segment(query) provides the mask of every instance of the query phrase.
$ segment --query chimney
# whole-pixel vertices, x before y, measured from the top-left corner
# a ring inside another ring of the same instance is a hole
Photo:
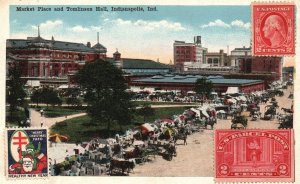
[[[91,43],[89,42],[87,42],[87,47],[91,48]]]

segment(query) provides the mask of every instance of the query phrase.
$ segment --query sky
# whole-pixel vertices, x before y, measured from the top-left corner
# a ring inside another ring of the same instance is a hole
[[[24,7],[35,7],[35,11],[16,11],[18,6],[10,6],[10,38],[14,39],[18,38],[25,39],[29,36],[37,36],[37,27],[39,24],[41,36],[45,39],[49,39],[53,36],[55,40],[84,43],[91,42],[92,46],[97,43],[97,31],[100,36],[99,41],[108,49],[107,56],[110,58],[117,48],[124,58],[137,58],[157,60],[164,63],[168,63],[173,60],[173,44],[175,40],[193,42],[193,37],[197,35],[202,36],[202,46],[207,47],[209,52],[218,52],[221,48],[227,53],[227,44],[230,51],[237,47],[250,46],[251,29],[250,18],[250,6],[156,6],[156,11],[147,11],[147,6],[139,6],[144,8],[144,11],[129,12],[111,11],[111,7],[137,7],[135,6],[106,6],[109,11],[95,11],[95,6],[79,6],[86,8],[91,7],[94,11],[68,11],[64,5],[64,11],[54,11],[54,8],[63,6],[43,6],[51,9],[51,11],[37,11],[37,6],[21,6]],[[79,7],[77,6],[67,6],[70,7]]]

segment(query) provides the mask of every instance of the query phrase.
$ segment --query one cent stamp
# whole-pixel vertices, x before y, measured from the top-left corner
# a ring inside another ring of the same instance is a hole
[[[295,5],[288,3],[252,3],[252,42],[253,50],[252,48],[253,55],[259,56],[260,55],[277,55],[295,55]]]
[[[6,171],[8,178],[43,178],[48,176],[48,164],[47,141],[47,129],[10,129],[6,131],[7,145],[7,164]]]
[[[287,129],[285,130],[215,130],[215,177],[216,181],[221,182],[231,181],[232,182],[278,182],[294,182],[294,141],[293,130]]]

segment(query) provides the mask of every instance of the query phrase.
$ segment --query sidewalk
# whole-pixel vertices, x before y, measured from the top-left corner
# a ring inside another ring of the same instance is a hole
[[[85,113],[80,113],[71,115],[58,117],[54,118],[51,118],[41,117],[40,112],[36,111],[32,109],[30,109],[31,119],[31,126],[34,127],[41,127],[41,123],[43,120],[43,127],[49,127],[49,128],[55,124],[66,120],[69,119],[70,119],[83,116],[87,114]]]

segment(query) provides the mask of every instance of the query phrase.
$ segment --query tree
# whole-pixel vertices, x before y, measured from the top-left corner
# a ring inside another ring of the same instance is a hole
[[[34,90],[31,96],[31,102],[36,103],[37,107],[39,106],[39,103],[43,101],[42,90],[40,89],[36,89],[38,90]]]
[[[154,116],[153,115],[155,114],[155,110],[149,105],[144,104],[141,108],[137,110],[137,114],[143,116],[144,120],[145,123],[146,117]]]
[[[66,102],[69,106],[70,105],[74,107],[77,106],[77,107],[82,105],[81,100],[79,98],[75,97],[70,97],[66,98]]]
[[[132,103],[130,101],[130,94],[125,91],[127,87],[125,83],[125,80],[122,75],[122,71],[106,61],[100,60],[95,60],[95,61],[88,63],[77,73],[76,78],[82,89],[82,90],[86,92],[84,98],[88,105],[87,110],[88,115],[97,123],[102,124],[106,124],[107,129],[109,133],[111,124],[115,122],[119,124],[120,126],[128,124],[131,122],[132,116],[131,109],[133,109]]]
[[[21,72],[19,68],[20,67],[14,66],[10,68],[9,69],[8,73],[7,92],[7,96],[6,94],[7,99],[6,99],[8,104],[10,105],[10,113],[12,117],[12,113],[16,110],[17,106],[22,106],[23,102],[24,104],[24,99],[26,95],[24,88],[24,85],[21,79]]]
[[[211,94],[213,87],[213,85],[211,81],[204,77],[203,78],[197,79],[196,83],[195,84],[195,92],[202,97],[203,100],[204,96],[209,97],[210,93]]]
[[[59,105],[63,102],[62,101],[59,97],[57,92],[51,88],[49,88],[45,87],[45,88],[38,89],[34,91],[31,97],[31,101],[37,103],[37,107],[39,103],[43,103],[47,104],[47,108],[50,103],[53,107],[55,105]]]

